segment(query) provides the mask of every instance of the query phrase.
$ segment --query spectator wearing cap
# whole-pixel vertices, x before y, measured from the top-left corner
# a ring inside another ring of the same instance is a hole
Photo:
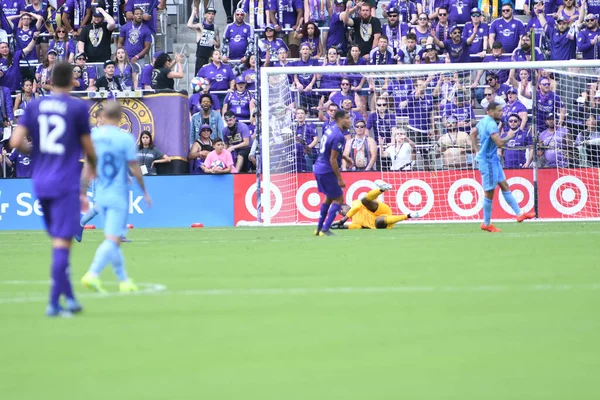
[[[534,31],[534,42],[536,47],[544,48],[544,31],[542,19],[541,17],[544,16],[544,20],[553,26],[556,23],[552,17],[548,21],[545,17],[544,6],[545,3],[542,1],[535,1],[533,8],[533,12],[525,27],[526,32]],[[555,4],[555,1],[547,1],[546,4]],[[551,11],[548,15],[553,15],[555,11]]]
[[[69,33],[73,33],[76,36],[80,35],[83,27],[89,23],[92,17],[92,9],[91,0],[67,0],[64,4],[61,17],[62,25],[67,29]]]
[[[486,73],[485,81],[488,85],[490,80],[495,79],[496,81],[495,85],[499,83],[506,83],[509,79],[509,70],[496,70],[488,69],[487,71],[483,70],[478,70],[472,84],[472,88],[477,88],[484,73]],[[491,53],[485,56],[482,62],[486,63],[501,62],[507,62],[511,61],[511,57],[509,55],[505,55],[502,43],[498,41],[493,44]],[[476,97],[481,95],[480,91],[476,91]]]
[[[511,53],[518,47],[520,38],[526,33],[525,26],[522,22],[513,16],[513,3],[507,2],[502,4],[501,10],[502,14],[501,18],[497,18],[491,23],[488,43],[493,43],[497,41],[501,42],[505,52]]]
[[[214,150],[213,141],[211,138],[212,132],[212,128],[207,124],[203,124],[200,128],[200,133],[198,138],[193,142],[189,151],[188,158],[191,162],[191,172],[196,174],[204,172],[201,167],[203,166],[209,153]]]
[[[488,47],[489,25],[482,22],[482,14],[479,8],[471,8],[470,17],[471,15],[471,21],[466,23],[462,32],[462,38],[467,39],[475,32],[477,32],[469,48],[470,60],[473,62],[481,62],[486,55]]]
[[[208,64],[214,50],[220,48],[220,35],[218,27],[216,27],[214,23],[216,11],[213,7],[207,7],[203,16],[204,20],[200,22],[200,17],[197,7],[192,3],[192,11],[189,19],[187,23],[188,28],[196,32],[196,41],[197,45],[196,52],[195,74],[205,65]]]
[[[433,43],[431,36],[435,36],[438,40],[443,41],[450,39],[450,32],[451,26],[448,20],[448,10],[445,5],[438,8],[437,13],[438,19],[432,23],[432,27],[429,31],[430,39],[429,37],[427,43]]]
[[[211,128],[211,138],[213,141],[218,138],[223,138],[224,122],[219,110],[215,110],[213,106],[213,99],[210,94],[206,93],[201,95],[199,101],[200,107],[199,111],[193,114],[191,119],[189,136],[189,143],[192,143],[197,140],[200,134],[200,128],[204,125],[209,125]]]
[[[322,48],[321,33],[316,23],[312,22],[307,22],[300,27],[297,31],[293,33],[294,38],[300,41],[300,43],[308,43],[311,49],[311,56],[317,59],[321,58],[323,50]]]
[[[228,110],[224,116],[226,126],[223,131],[223,139],[227,150],[231,152],[235,163],[235,169],[240,172],[246,171],[248,162],[248,158],[250,150],[250,145],[251,133],[247,124],[244,123],[237,120],[232,110]]]
[[[544,130],[539,134],[538,159],[541,160],[544,167],[556,167],[563,168],[568,167],[567,149],[569,144],[568,141],[568,132],[566,128],[560,126],[558,127],[555,126],[555,119],[556,115],[553,113],[548,113],[544,115],[545,125]]]
[[[576,57],[577,46],[575,32],[575,27],[570,28],[567,20],[561,16],[556,20],[556,25],[552,25],[548,24],[544,15],[540,13],[540,19],[542,22],[545,34],[549,42],[550,52],[550,60],[568,60],[575,59]]]
[[[77,52],[77,47],[73,39],[69,38],[67,28],[63,26],[59,26],[54,32],[54,38],[50,40],[48,49],[56,52],[59,61],[67,61],[71,63],[74,61],[74,56]]]
[[[582,130],[577,136],[575,143],[575,145],[578,149],[581,161],[580,166],[585,167],[600,168],[600,131],[599,127],[600,123],[599,119],[598,111],[589,114],[585,124],[585,130]]]
[[[227,25],[224,33],[223,42],[223,51],[224,55],[223,59],[226,63],[229,60],[238,60],[242,63],[246,61],[246,52],[252,42],[254,35],[254,31],[252,27],[244,21],[245,15],[245,11],[239,7],[235,12],[234,17],[234,22]]]
[[[353,162],[351,166],[348,165],[345,158],[342,162],[342,171],[352,170],[353,171],[370,171],[374,170],[377,159],[378,148],[377,143],[373,138],[369,137],[364,119],[355,120],[353,127],[354,127],[355,133],[352,139],[347,141],[344,148],[343,155],[350,158]]]
[[[235,90],[227,94],[224,100],[222,112],[224,116],[228,110],[232,110],[238,120],[250,120],[252,115],[253,115],[256,107],[256,102],[253,96],[247,89],[247,83],[242,76],[238,76],[235,80]]]
[[[444,63],[444,60],[440,59],[436,48],[434,44],[426,44],[422,49],[420,56],[420,64],[437,64]]]
[[[126,16],[124,11],[127,0],[97,0],[92,3],[97,3],[96,6],[100,7],[107,11],[115,20],[117,25],[121,27],[125,25],[127,21]]]
[[[448,20],[451,25],[463,25],[470,21],[471,21],[470,14],[470,10],[478,6],[478,0],[448,0],[447,4],[447,8],[449,15]]]
[[[303,26],[304,16],[304,0],[282,0],[280,1],[272,2],[272,6],[269,12],[269,21],[274,24],[276,31],[278,31],[282,28],[290,31],[287,37],[287,41],[292,58],[297,58],[299,54],[299,46],[300,42],[295,38],[295,33]],[[331,16],[332,10],[330,4],[328,11]]]
[[[386,36],[389,42],[388,46],[392,51],[396,59],[402,46],[406,44],[406,36],[410,29],[409,25],[405,22],[399,22],[399,10],[390,6],[388,9],[388,23],[383,25],[382,30],[382,36]],[[416,13],[415,15],[415,21],[416,19]]]
[[[254,29],[265,29],[269,23],[269,11],[276,10],[275,2],[268,0],[243,0],[243,4],[241,6],[245,13],[248,18],[248,22],[250,26]],[[274,23],[272,27],[274,31],[275,29]],[[253,9],[250,8],[252,2]]]
[[[2,12],[2,18],[0,18],[0,25],[3,30],[8,34],[13,34],[12,25],[8,23],[8,18],[13,16],[17,16],[24,12],[27,4],[25,0],[2,0],[0,3],[0,8]]]
[[[50,91],[52,87],[52,72],[57,56],[56,50],[52,49],[47,52],[46,56],[41,64],[37,67],[35,75],[35,81],[33,89],[34,92],[37,92],[38,86],[46,92]]]
[[[92,17],[92,22],[84,26],[79,36],[78,49],[79,53],[83,52],[88,56],[88,61],[94,63],[99,62],[103,62],[110,59],[111,53],[112,33],[116,27],[115,20],[101,8],[97,7]]]
[[[119,79],[115,74],[115,62],[112,60],[106,60],[104,63],[104,76],[98,78],[95,85],[99,90],[103,88],[108,91],[118,91],[123,90],[123,86]]]
[[[14,117],[13,102],[10,89],[4,86],[0,85],[0,127],[9,127]]]
[[[81,52],[75,55],[75,62],[76,66],[80,67],[81,71],[81,78],[84,84],[82,88],[80,85],[78,90],[85,90],[96,91],[96,87],[95,85],[97,77],[97,74],[95,66],[86,66],[87,57],[85,53]]]
[[[348,41],[346,33],[346,28],[344,22],[344,13],[346,13],[346,2],[343,0],[333,0],[334,5],[333,8],[333,12],[330,19],[329,30],[327,33],[326,44],[326,48],[336,47],[341,54],[345,54],[349,51],[348,45]]]
[[[138,64],[141,69],[146,65],[146,55],[149,54],[152,42],[152,33],[148,27],[143,24],[143,10],[139,7],[134,9],[133,14],[133,19],[121,27],[118,40],[118,47],[123,47],[130,61]]]
[[[184,74],[182,62],[184,57],[183,54],[176,54],[174,63],[168,54],[164,53],[155,60],[154,69],[152,73],[152,88],[156,90],[162,90],[167,89],[174,90],[174,79],[179,79],[183,78]]]
[[[370,58],[370,51],[374,48],[378,46],[379,38],[382,32],[381,23],[377,17],[372,15],[371,5],[367,3],[359,3],[351,8],[350,1],[347,5],[346,12],[342,14],[345,26],[354,27],[354,41],[359,47],[361,51],[361,55],[367,59]],[[354,18],[350,18],[350,15],[354,14],[359,9],[359,16]]]
[[[37,33],[36,31],[33,38],[25,48],[17,50],[13,53],[10,48],[7,42],[0,42],[0,86],[5,86],[11,91],[16,91],[21,88],[22,74],[20,66],[20,62],[23,57],[25,57],[33,51],[36,41]]]
[[[500,136],[502,139],[510,135],[514,134],[513,138],[506,143],[504,147],[500,151],[504,168],[511,168],[515,169],[528,168],[532,165],[534,153],[533,150],[533,140],[531,135],[529,135],[525,129],[521,128],[523,122],[519,113],[510,113],[507,117],[505,122],[507,126]]]
[[[396,21],[400,23],[409,24],[414,25],[417,21],[417,6],[412,1],[406,0],[393,0],[388,4],[382,3],[382,11],[383,16],[389,20],[390,24],[393,22],[389,19],[391,14],[397,13]]]
[[[530,35],[527,33],[521,37],[520,46],[514,50],[511,57],[512,61],[522,62],[527,61],[544,61],[545,58],[541,50],[537,47],[534,49],[535,55],[534,54],[535,60],[533,60],[531,55],[532,51],[531,39]]]
[[[448,54],[447,60],[452,63],[466,63],[470,62],[469,48],[477,34],[477,31],[473,31],[467,39],[462,38],[460,26],[453,26],[450,32],[450,39],[445,40],[442,42],[437,37],[434,30],[432,30],[431,35],[433,42],[438,48],[446,50]]]
[[[205,65],[198,71],[197,76],[205,78],[209,80],[211,89],[213,91],[233,91],[235,88],[235,76],[230,66],[222,62],[221,55],[221,50],[215,49],[210,60],[209,64]],[[217,95],[219,102],[223,103],[225,96],[224,92]]]
[[[562,127],[565,121],[566,109],[563,104],[560,97],[556,93],[551,90],[551,80],[547,77],[541,77],[538,81],[538,87],[536,95],[536,121],[540,130],[544,129],[546,126],[544,123],[547,115],[552,114],[554,122],[554,117],[558,115],[558,125]]]
[[[578,51],[580,51],[583,59],[600,59],[600,29],[598,25],[598,16],[594,14],[588,13],[585,18],[585,28],[580,30],[579,34],[577,36]]]
[[[155,1],[147,0],[128,0],[125,5],[125,9],[126,15],[127,20],[133,20],[133,15],[135,8],[141,8],[143,11],[143,17],[142,15],[143,22],[151,31],[154,35],[157,30],[157,23],[156,12],[159,7],[163,8],[166,7],[166,1],[164,0]]]
[[[7,19],[14,33],[14,37],[16,41],[16,48],[25,48],[30,41],[34,38],[34,34],[37,32],[36,39],[43,24],[44,20],[40,15],[26,12],[22,14],[9,17]],[[24,59],[31,61],[37,61],[38,59],[36,48],[34,48]],[[16,28],[14,28],[14,19],[19,21]],[[36,19],[36,24],[32,25],[32,19]]]
[[[518,99],[518,92],[516,88],[510,87],[506,92],[507,96],[507,100],[506,104],[503,108],[502,123],[503,131],[505,132],[509,129],[510,125],[508,123],[509,117],[514,114],[518,115],[520,124],[519,128],[524,131],[525,131],[527,127],[528,117],[528,112],[526,107]]]
[[[451,170],[463,169],[467,168],[467,154],[472,153],[472,146],[470,137],[466,132],[458,129],[458,121],[456,117],[452,115],[445,120],[445,134],[441,135],[438,140],[435,154],[436,158],[442,157],[443,161],[444,167]]]
[[[264,38],[260,39],[259,44],[259,54],[262,61],[266,58],[267,53],[269,53],[270,58],[273,59],[277,57],[278,50],[281,48],[285,48],[287,52],[289,49],[283,40],[275,37],[275,30],[274,25],[268,24],[265,28],[264,34]]]

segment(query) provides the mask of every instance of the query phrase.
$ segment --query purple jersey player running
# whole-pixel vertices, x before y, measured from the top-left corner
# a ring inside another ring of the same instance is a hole
[[[54,66],[52,77],[53,85],[53,94],[31,102],[27,108],[10,140],[10,145],[23,152],[30,152],[35,160],[32,174],[33,186],[42,208],[46,229],[51,238],[53,251],[52,258],[50,295],[46,315],[52,317],[58,316],[69,317],[82,310],[74,295],[69,275],[69,256],[72,238],[79,230],[79,211],[88,207],[86,192],[87,184],[80,186],[80,178],[81,166],[79,160],[83,150],[89,163],[88,174],[95,174],[96,157],[90,134],[88,107],[83,101],[70,97],[69,93],[72,88],[73,74],[71,65],[67,63],[60,63]],[[27,148],[23,139],[29,135],[32,139],[32,148]],[[62,294],[66,299],[66,310],[58,303]]]
[[[325,201],[321,204],[319,222],[314,235],[321,236],[330,236],[334,234],[328,230],[344,202],[343,195],[343,189],[345,185],[340,172],[340,165],[343,158],[352,167],[353,161],[348,157],[343,155],[343,151],[345,146],[345,138],[343,132],[350,128],[351,122],[349,114],[346,111],[340,110],[335,113],[335,123],[328,132],[324,134],[321,143],[320,153],[314,166],[314,172],[318,187],[318,191],[326,196]]]

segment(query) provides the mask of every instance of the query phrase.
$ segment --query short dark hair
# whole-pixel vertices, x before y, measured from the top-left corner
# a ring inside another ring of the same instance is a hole
[[[329,104],[328,108],[329,110],[329,107],[333,106],[339,109],[339,105],[337,103],[333,103],[333,102]]]
[[[406,39],[408,40],[411,39],[415,41],[417,41],[417,37],[415,33],[411,32],[410,32],[406,35]]]
[[[387,36],[382,34],[381,36],[380,34],[379,40],[383,39],[387,41],[389,41],[388,37]]]
[[[205,93],[201,95],[199,100],[200,104],[204,98],[208,98],[210,101],[212,106],[213,102],[213,100],[211,95],[207,93]]]
[[[493,101],[491,102],[489,102],[489,104],[487,108],[487,110],[493,110],[498,108],[502,108],[501,104]]]
[[[227,110],[229,111],[225,112],[224,117],[236,117],[235,113],[231,110]]]
[[[214,140],[213,141],[213,145],[217,145],[216,144],[221,142],[222,143],[223,141],[224,140],[218,137]]]
[[[345,111],[343,110],[339,110],[335,113],[335,117],[334,118],[336,122],[346,117],[349,114]]]
[[[70,88],[72,84],[73,76],[73,68],[71,64],[67,62],[59,62],[54,65],[52,73],[52,81],[54,86],[58,88]]]

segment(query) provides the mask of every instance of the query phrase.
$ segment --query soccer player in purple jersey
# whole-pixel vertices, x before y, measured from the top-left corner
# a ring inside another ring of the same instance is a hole
[[[53,70],[53,94],[33,101],[28,106],[10,140],[10,145],[23,152],[30,152],[34,160],[32,176],[34,191],[40,202],[47,231],[51,237],[53,251],[51,273],[52,280],[48,306],[45,314],[50,317],[61,316],[67,317],[82,310],[74,295],[69,276],[69,256],[72,238],[79,230],[79,208],[87,209],[88,203],[86,194],[87,184],[86,174],[95,175],[96,157],[90,134],[88,107],[85,102],[68,96],[73,82],[72,66],[67,63],[58,63]],[[80,184],[81,166],[79,160],[83,150],[90,165]],[[23,139],[31,135],[33,145],[28,149]],[[63,309],[59,302],[61,295],[65,297],[67,309]]]
[[[317,236],[332,236],[333,234],[329,229],[341,207],[344,202],[343,195],[343,189],[346,185],[342,178],[340,171],[340,166],[343,158],[346,162],[348,167],[353,166],[353,160],[343,154],[345,143],[345,138],[343,132],[350,128],[351,122],[349,114],[342,110],[338,110],[335,114],[335,125],[331,127],[328,133],[324,133],[321,142],[320,153],[314,166],[314,172],[318,187],[319,192],[325,194],[326,198],[320,208],[320,214],[317,228],[314,234]]]

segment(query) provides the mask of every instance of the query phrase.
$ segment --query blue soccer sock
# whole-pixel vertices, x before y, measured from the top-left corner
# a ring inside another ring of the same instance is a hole
[[[106,265],[114,259],[114,254],[118,246],[112,240],[105,239],[100,245],[96,251],[95,256],[91,265],[89,271],[97,276],[102,272]]]
[[[520,215],[521,214],[521,210],[518,204],[511,191],[506,191],[508,192],[502,192],[502,194],[505,200],[515,213],[516,215]]]
[[[60,296],[63,292],[68,296],[68,292],[70,288],[70,296],[73,297],[72,289],[68,280],[68,269],[69,249],[65,248],[54,248],[53,250],[51,276],[52,280],[50,291],[49,303],[53,307],[58,309]]]
[[[484,225],[490,225],[491,221],[492,209],[492,199],[488,199],[486,196],[484,199],[483,209],[484,211]]]
[[[329,212],[323,226],[322,230],[324,231],[328,231],[330,227],[337,215],[341,208],[341,204],[333,203],[330,208]]]
[[[317,230],[320,231],[322,230],[324,222],[327,216],[329,208],[330,208],[330,204],[322,203],[320,209],[320,215],[319,217]]]
[[[92,207],[81,217],[80,222],[80,226],[84,226],[91,220],[100,212],[94,207],[96,206]]]
[[[125,264],[124,259],[121,248],[117,247],[116,251],[114,253],[113,251],[112,266],[115,274],[117,278],[120,282],[127,281],[128,277],[125,268]]]

